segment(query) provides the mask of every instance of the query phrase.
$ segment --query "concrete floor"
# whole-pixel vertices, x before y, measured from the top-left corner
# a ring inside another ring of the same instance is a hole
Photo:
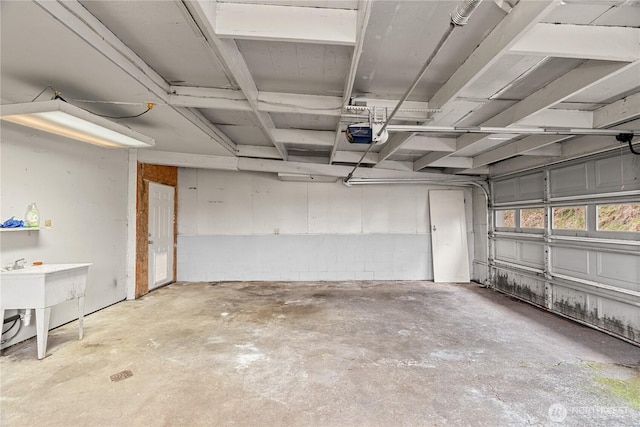
[[[640,425],[640,348],[542,311],[477,285],[434,284],[429,282],[341,282],[309,284],[293,283],[183,283],[162,288],[139,300],[120,303],[85,318],[85,338],[78,342],[76,321],[50,332],[48,358],[37,361],[35,339],[10,347],[1,358],[1,426],[216,426],[287,426],[510,425]],[[128,370],[134,375],[114,382],[111,375]]]

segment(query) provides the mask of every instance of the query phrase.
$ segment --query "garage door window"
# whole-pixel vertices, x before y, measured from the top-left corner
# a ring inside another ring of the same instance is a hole
[[[496,227],[503,228],[515,228],[516,226],[515,222],[516,214],[516,210],[497,210],[495,213],[496,217],[495,218]]]
[[[586,206],[575,206],[573,207],[556,207],[552,209],[553,221],[553,229],[566,230],[586,230]]]
[[[520,228],[539,229],[544,229],[544,208],[536,208],[534,209],[522,209],[520,212]]]
[[[640,232],[640,203],[632,203],[628,204],[617,204],[597,205],[597,229],[600,231],[637,232],[636,233]]]

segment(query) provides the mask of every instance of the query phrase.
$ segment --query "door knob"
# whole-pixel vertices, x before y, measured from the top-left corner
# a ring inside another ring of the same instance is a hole
[[[149,239],[148,244],[153,244],[154,243],[151,239],[150,241]]]
[[[436,229],[436,226],[434,225],[433,224],[432,229],[435,233]]]

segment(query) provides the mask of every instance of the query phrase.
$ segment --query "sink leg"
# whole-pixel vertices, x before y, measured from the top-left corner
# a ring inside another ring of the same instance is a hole
[[[83,340],[83,327],[84,307],[85,297],[83,296],[78,298],[78,312],[79,318],[78,316],[79,336],[79,340]]]
[[[2,325],[4,325],[4,315],[5,311],[1,306],[0,308],[0,318],[2,322]],[[0,349],[0,355],[2,355],[2,349]]]
[[[36,323],[37,341],[37,345],[38,359],[43,359],[46,354],[50,315],[51,307],[45,308],[36,308]]]

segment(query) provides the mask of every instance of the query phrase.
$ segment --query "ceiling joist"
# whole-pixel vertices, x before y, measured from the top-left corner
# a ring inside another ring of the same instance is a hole
[[[169,89],[168,101],[169,105],[193,108],[205,108],[236,111],[245,111],[249,112],[253,111],[251,106],[242,92],[238,90],[230,89],[209,88],[199,87],[171,86]]]
[[[486,152],[473,158],[473,168],[484,166],[512,157],[525,154],[529,151],[541,149],[541,148],[568,138],[567,136],[541,135],[532,135]],[[554,151],[554,155],[557,155]]]
[[[92,97],[109,98],[109,88],[114,88],[110,103],[121,104],[148,99],[161,109],[131,123],[162,135],[158,149],[229,155],[217,146],[233,154],[230,162],[184,154],[172,159],[177,165],[202,164],[239,169],[237,158],[254,162],[250,165],[289,174],[300,168],[322,169],[323,174],[345,175],[369,147],[344,143],[344,123],[366,122],[371,108],[391,111],[397,104],[396,97],[421,61],[425,27],[433,38],[449,20],[447,6],[418,2],[359,0],[309,2],[264,0],[175,0],[169,3],[127,2],[126,7],[104,2],[34,0],[26,6],[5,6],[14,41],[2,55],[11,60],[11,88],[5,95],[7,101],[18,100],[40,83],[18,75],[22,69],[42,70],[42,75],[61,87],[82,79],[80,50],[98,60],[86,67],[96,78],[67,92],[81,102],[103,102]],[[574,137],[581,131],[618,132],[623,129],[638,129],[640,110],[637,77],[640,60],[640,29],[631,23],[632,4],[620,1],[598,14],[597,20],[577,8],[569,17],[560,0],[521,1],[495,0],[483,3],[474,22],[438,55],[450,68],[437,65],[421,83],[424,93],[405,103],[387,130],[392,134],[386,144],[374,147],[362,162],[377,169],[416,174],[431,172],[478,174],[488,170],[502,171],[548,159],[552,161],[616,146],[615,138]],[[476,132],[472,127],[483,127],[484,134],[466,134],[455,138],[445,127]],[[59,52],[47,34],[64,39]],[[33,55],[20,57],[26,45],[34,45]],[[105,105],[104,112],[127,108]],[[54,51],[56,59],[51,61],[45,53]],[[158,153],[158,162],[166,161],[167,155]],[[267,167],[252,160],[268,159]],[[91,83],[103,85],[92,91]]]
[[[640,59],[640,28],[603,26],[538,23],[523,37],[511,47],[510,52],[514,54],[602,60],[632,62]]]
[[[155,102],[159,99],[164,102],[168,102],[170,87],[161,76],[146,64],[139,56],[123,43],[105,26],[82,6],[78,1],[72,0],[63,3],[43,0],[36,0],[37,4],[53,18],[62,24],[91,46],[100,52],[113,63],[144,86],[156,99],[149,100]],[[212,124],[202,117],[200,113],[191,109],[172,105],[172,109],[195,125],[213,140],[235,155],[235,143],[228,138]]]
[[[576,94],[581,92],[622,71],[630,65],[623,63],[595,61],[588,61],[561,77],[503,111],[481,125],[488,127],[504,127],[517,124],[528,117],[540,111],[551,107]],[[491,135],[465,134],[457,139],[457,151],[460,151],[491,137]],[[451,155],[448,153],[432,153],[419,159],[414,164],[414,169],[419,170],[442,158]],[[548,143],[556,142],[557,139]]]
[[[349,151],[336,151],[335,156],[334,154],[333,162],[342,163],[356,164],[362,159],[361,164],[376,164],[378,161],[378,153],[367,153],[365,157],[362,157],[363,153],[359,152]]]
[[[473,163],[473,159],[469,157],[455,157],[451,156],[449,157],[443,158],[435,162],[430,165],[431,167],[448,168],[453,168],[468,169],[474,166]]]
[[[284,144],[291,144],[312,146],[321,147],[333,147],[334,133],[331,131],[320,131],[297,129],[275,129],[273,135],[275,139]]]
[[[595,136],[586,136],[563,142],[561,149],[561,155],[553,158],[528,156],[520,156],[506,159],[489,167],[492,176],[500,176],[523,171],[573,159],[618,149],[624,146],[613,138],[603,138]]]
[[[343,97],[294,93],[270,92],[260,91],[257,95],[257,105],[259,111],[271,113],[283,113],[340,117],[343,113]],[[168,103],[175,106],[198,108],[204,108],[237,111],[254,111],[242,91],[232,89],[180,86],[171,86],[169,90]],[[424,102],[406,102],[407,111],[401,111],[395,116],[400,121],[426,120],[428,112],[419,111],[428,109],[428,104]],[[366,103],[366,108],[390,109],[396,104],[398,100],[378,99],[361,99],[357,102]],[[367,119],[366,113],[355,110],[347,114],[361,114],[363,121]]]
[[[549,11],[555,8],[557,2],[552,0],[542,0],[538,1],[520,1],[479,45],[467,59],[429,101],[430,107],[444,109],[449,103],[457,98],[464,89],[468,87],[504,55],[508,53],[511,47],[533,27],[547,15]],[[434,117],[437,121],[438,115]]]
[[[568,139],[549,136],[540,135],[538,136],[530,136],[516,142],[479,155],[474,158],[474,165],[485,165],[492,164],[520,155],[531,155],[562,156],[562,147],[554,143]],[[633,95],[595,111],[593,114],[593,123],[595,128],[605,129],[618,124],[635,119],[640,118],[640,94]],[[600,145],[607,146],[619,146],[619,143],[613,138],[601,138]],[[539,154],[541,149],[548,149],[552,145],[552,153]]]
[[[356,39],[354,49],[352,54],[349,72],[346,78],[343,91],[342,104],[344,106],[348,104],[352,94],[358,67],[363,50],[365,37],[368,23],[370,19],[372,7],[372,0],[359,0],[357,14]],[[344,128],[342,124],[338,123],[336,127],[334,139],[334,145],[331,151],[328,163],[332,163],[337,150],[339,141],[343,137],[342,133]]]
[[[454,152],[456,148],[456,138],[448,138],[419,134],[414,135],[403,147],[404,150],[417,151],[435,151]]]
[[[616,125],[622,123],[635,119],[640,118],[640,93],[636,93],[625,98],[598,109],[593,112],[593,121],[594,127],[599,128]]]
[[[464,116],[469,110],[465,108],[457,108],[455,102],[462,92],[472,84],[503,56],[509,53],[511,46],[522,37],[554,7],[556,2],[552,0],[542,0],[538,1],[522,1],[518,3],[480,44],[466,60],[438,91],[428,100],[431,108],[441,109],[442,111],[433,115],[433,123],[438,125],[451,124]],[[393,145],[384,148],[381,152],[380,161],[384,160],[392,155],[403,146],[406,141],[414,135],[408,134],[404,139],[398,138]],[[452,116],[451,108],[457,109],[458,114]],[[418,171],[422,162],[417,162],[415,167]]]
[[[342,178],[348,175],[352,168],[351,166],[334,165],[314,163],[298,162],[284,162],[276,160],[271,160],[248,158],[238,158],[238,164],[239,170],[276,173],[291,173],[313,175],[333,176]],[[448,175],[439,173],[423,172],[416,172],[386,169],[370,168],[360,168],[353,176],[363,178],[420,178],[438,180],[449,182],[459,179]],[[465,180],[462,177],[458,180]]]
[[[274,139],[272,135],[275,125],[270,116],[266,113],[260,112],[258,108],[258,89],[248,68],[243,57],[238,48],[234,40],[221,40],[215,32],[215,15],[211,8],[211,3],[199,1],[189,1],[185,3],[197,24],[207,39],[207,45],[220,60],[229,71],[243,93],[251,108],[254,114],[259,126],[267,138],[276,148],[279,152],[283,160],[287,160],[287,152],[285,147]]]
[[[552,109],[543,109],[519,121],[517,126],[546,127],[581,128],[593,128],[593,111]]]
[[[218,37],[226,38],[273,41],[343,45],[353,46],[356,42],[357,11],[353,10],[305,7],[218,2],[216,6],[215,21],[215,32]]]

